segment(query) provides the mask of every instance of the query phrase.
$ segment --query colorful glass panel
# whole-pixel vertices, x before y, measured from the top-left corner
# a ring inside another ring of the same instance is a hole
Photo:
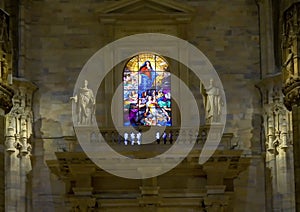
[[[124,69],[123,75],[124,105],[124,126],[172,126],[171,101],[171,83],[170,74],[168,71],[168,62],[162,57],[154,54],[144,53],[131,58],[127,63]]]

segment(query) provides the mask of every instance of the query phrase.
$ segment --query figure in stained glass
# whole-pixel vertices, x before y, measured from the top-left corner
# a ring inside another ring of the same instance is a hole
[[[171,126],[172,122],[171,117],[171,95],[170,74],[168,71],[168,64],[163,58],[154,54],[144,53],[136,56],[129,60],[124,70],[123,79],[124,101],[124,126]]]

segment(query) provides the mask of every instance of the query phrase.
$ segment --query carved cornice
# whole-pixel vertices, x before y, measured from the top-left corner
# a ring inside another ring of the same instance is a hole
[[[8,113],[11,109],[13,106],[12,97],[13,99],[14,93],[13,89],[6,85],[0,84],[0,108],[3,109],[5,113]]]
[[[109,4],[104,5],[101,9],[97,10],[101,22],[110,24],[118,22],[144,20],[142,21],[157,20],[161,22],[169,22],[184,23],[190,21],[195,10],[194,8],[188,5],[179,3],[173,0],[166,0],[162,1],[158,0],[120,0],[122,1],[113,2]]]

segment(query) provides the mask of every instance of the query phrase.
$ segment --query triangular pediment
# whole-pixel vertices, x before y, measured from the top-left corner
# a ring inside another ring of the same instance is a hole
[[[168,15],[173,17],[178,16],[178,17],[189,16],[194,12],[194,8],[190,6],[183,4],[177,2],[173,0],[121,0],[114,2],[103,5],[97,12],[103,17],[118,17],[125,16],[133,18],[134,17],[138,18],[146,15],[150,15],[152,19],[156,13],[160,17],[164,15]]]

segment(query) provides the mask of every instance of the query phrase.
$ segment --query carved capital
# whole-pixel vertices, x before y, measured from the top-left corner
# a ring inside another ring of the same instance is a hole
[[[298,77],[292,77],[288,79],[284,87],[283,88],[283,94],[285,95],[284,99],[284,103],[288,110],[292,111],[292,106],[295,105],[300,106],[300,78]]]
[[[13,99],[14,91],[8,86],[0,84],[0,108],[3,109],[7,114],[10,111],[13,106],[12,97]]]
[[[297,87],[292,90],[286,95],[284,99],[284,103],[287,108],[287,109],[291,111],[292,110],[292,106],[296,105],[299,106],[300,106],[300,87]]]

